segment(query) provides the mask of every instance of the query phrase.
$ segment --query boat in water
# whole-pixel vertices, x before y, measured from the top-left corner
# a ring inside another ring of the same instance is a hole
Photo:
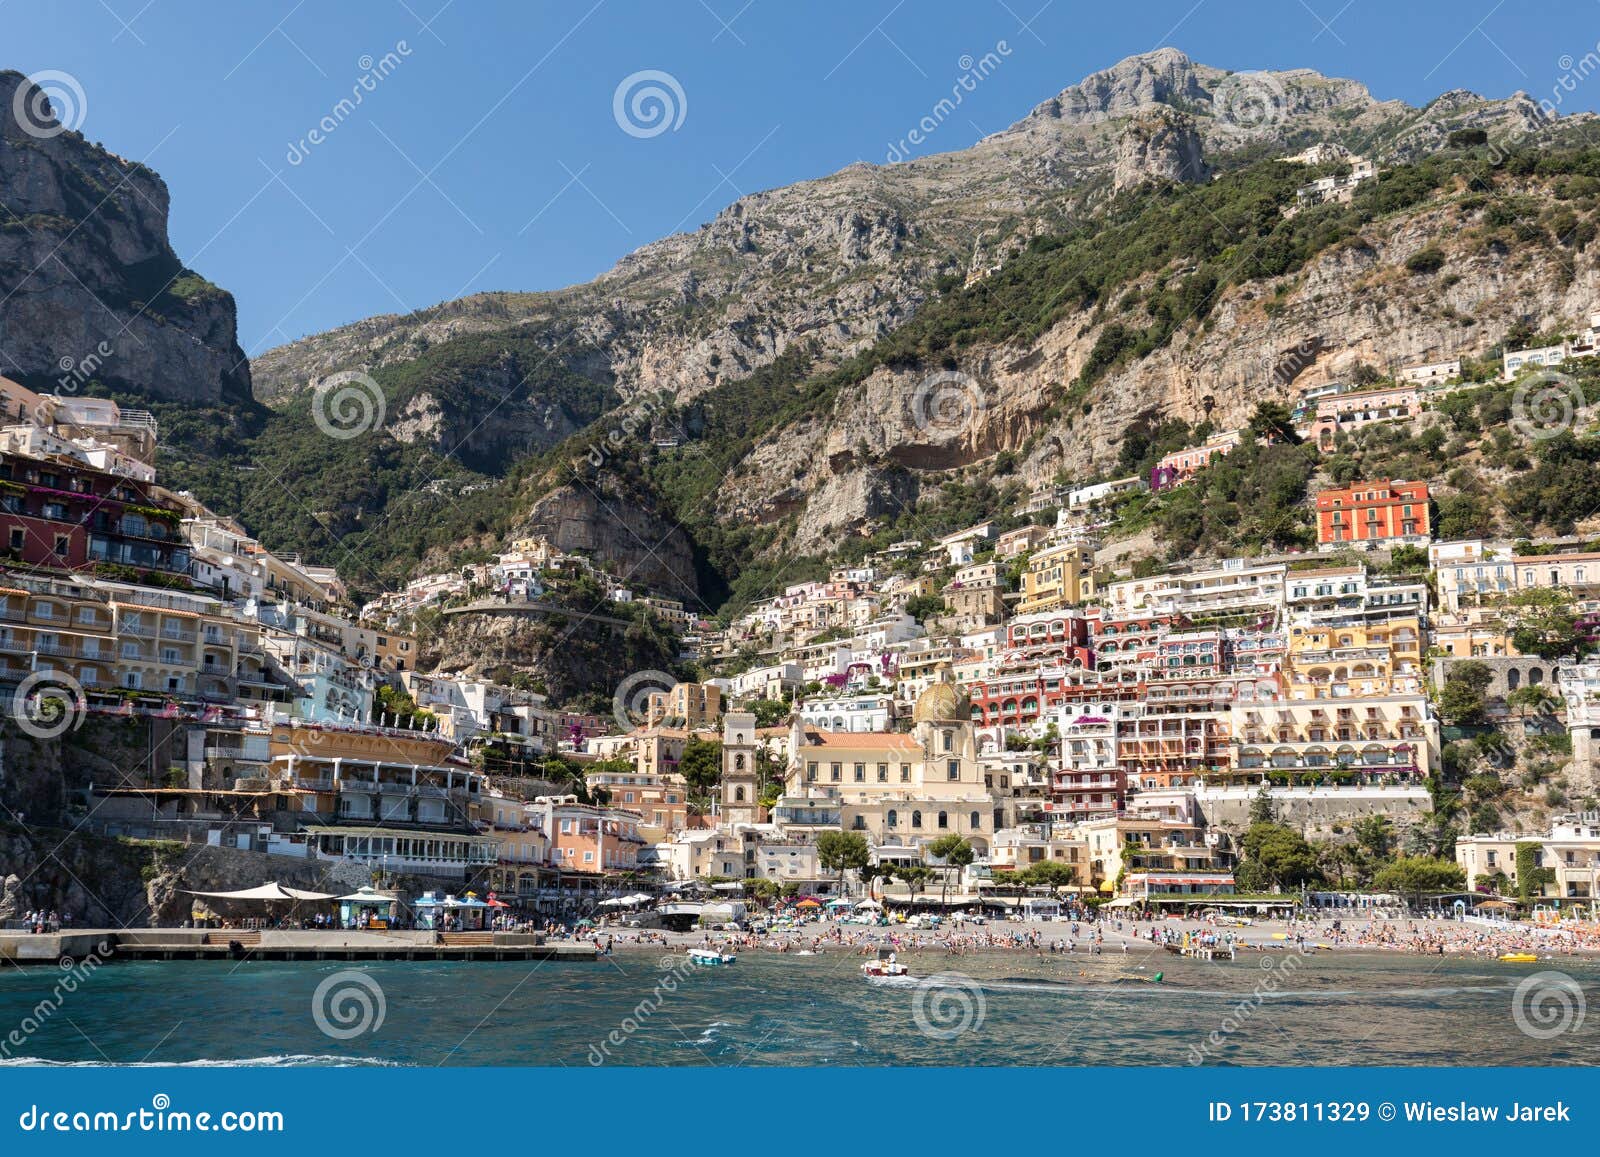
[[[690,948],[687,953],[691,962],[698,965],[709,966],[731,965],[736,962],[737,957],[733,954],[710,948]]]
[[[899,963],[895,951],[880,948],[877,958],[863,963],[861,967],[862,974],[869,978],[902,977],[908,975],[908,968],[903,964]]]

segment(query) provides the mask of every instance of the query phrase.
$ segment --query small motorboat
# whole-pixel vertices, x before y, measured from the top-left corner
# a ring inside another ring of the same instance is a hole
[[[1535,953],[1520,952],[1516,953],[1508,953],[1502,954],[1499,958],[1500,961],[1514,963],[1533,963],[1538,961],[1538,957]]]
[[[733,954],[714,949],[704,948],[690,948],[687,953],[691,962],[698,965],[709,966],[730,965],[736,962],[737,957]]]
[[[877,958],[863,963],[861,969],[863,975],[870,978],[902,977],[909,973],[906,966],[898,962],[895,951],[880,949]]]

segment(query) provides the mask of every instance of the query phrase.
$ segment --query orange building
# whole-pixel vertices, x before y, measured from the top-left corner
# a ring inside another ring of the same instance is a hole
[[[1318,493],[1316,501],[1319,549],[1331,549],[1346,545],[1366,546],[1425,545],[1432,539],[1427,483],[1379,480],[1353,483],[1347,487],[1327,489]]]

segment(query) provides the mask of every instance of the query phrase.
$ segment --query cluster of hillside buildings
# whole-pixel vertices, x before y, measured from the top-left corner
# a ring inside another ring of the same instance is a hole
[[[930,541],[901,541],[822,580],[791,585],[718,630],[672,601],[625,589],[587,561],[536,539],[516,541],[492,563],[422,579],[356,611],[336,571],[266,550],[234,522],[156,484],[154,419],[106,401],[42,396],[0,379],[0,528],[8,550],[0,581],[0,682],[18,686],[34,675],[72,681],[88,713],[147,718],[150,752],[97,781],[84,805],[99,830],[180,838],[321,861],[356,878],[406,874],[478,883],[507,902],[546,907],[654,880],[763,880],[818,893],[838,886],[816,849],[824,831],[860,832],[876,865],[937,863],[929,847],[956,834],[974,851],[963,882],[976,888],[1043,861],[1063,865],[1078,889],[1157,903],[1233,892],[1237,831],[1264,790],[1287,821],[1325,835],[1362,816],[1420,817],[1444,741],[1428,692],[1463,658],[1491,665],[1500,697],[1521,685],[1549,685],[1573,742],[1572,790],[1593,794],[1600,719],[1600,664],[1518,656],[1496,606],[1516,591],[1562,588],[1587,610],[1600,602],[1600,552],[1522,553],[1502,542],[1434,542],[1427,485],[1386,479],[1352,482],[1314,497],[1319,545],[1342,552],[1425,546],[1429,573],[1384,574],[1360,561],[1303,555],[1203,562],[1116,578],[1096,552],[1105,503],[1137,489],[1180,486],[1239,441],[1236,433],[1164,458],[1150,478],[1088,483],[1033,496],[1021,525],[978,524]],[[562,711],[535,692],[418,668],[418,641],[401,629],[416,610],[450,600],[539,601],[569,573],[582,573],[676,626],[712,677],[657,693],[637,727]],[[1384,389],[1320,388],[1304,393],[1295,417],[1312,439],[1369,422],[1413,420],[1459,364],[1413,367]],[[1596,895],[1582,871],[1600,852],[1562,824],[1555,856],[1587,848],[1555,885],[1568,897]],[[680,765],[697,739],[719,744],[720,782],[691,784]],[[556,788],[537,770],[553,754],[583,773],[583,790]]]

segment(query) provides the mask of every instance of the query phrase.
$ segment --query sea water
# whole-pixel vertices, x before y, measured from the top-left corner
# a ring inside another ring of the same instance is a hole
[[[992,952],[978,955],[903,954],[913,976],[873,982],[860,975],[861,957],[841,951],[807,958],[745,951],[734,965],[702,968],[666,950],[622,952],[594,963],[108,962],[65,993],[53,967],[6,968],[0,975],[0,1063],[149,1064],[551,1065],[1309,1065],[1596,1064],[1600,1059],[1599,963],[1567,959],[1531,964],[1378,954],[1242,954],[1237,961],[1204,962],[1149,951],[1099,956]]]

